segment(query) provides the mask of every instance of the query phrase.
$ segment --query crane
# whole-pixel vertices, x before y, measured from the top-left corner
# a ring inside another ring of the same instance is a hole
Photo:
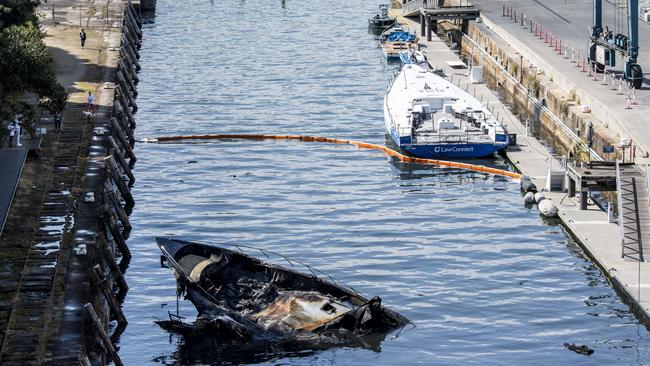
[[[639,24],[639,13],[638,0],[627,0],[627,35],[610,31],[607,25],[603,30],[602,17],[602,0],[594,0],[593,25],[590,29],[589,61],[593,63],[600,72],[604,71],[606,66],[614,67],[616,63],[616,53],[619,52],[624,55],[625,61],[623,77],[633,85],[637,89],[641,88],[643,81],[643,76],[641,66],[637,63],[637,59],[639,52],[638,34]]]

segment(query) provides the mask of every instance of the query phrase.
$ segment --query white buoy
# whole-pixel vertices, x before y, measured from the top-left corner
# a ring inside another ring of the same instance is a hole
[[[546,198],[543,192],[537,192],[536,194],[535,192],[534,198],[535,202],[539,204],[542,200],[546,199]]]
[[[558,212],[558,210],[554,203],[549,199],[543,199],[542,201],[538,203],[538,209],[541,215],[545,217],[556,217]]]
[[[535,194],[532,192],[527,192],[524,197],[524,203],[527,204],[531,204],[535,203]]]

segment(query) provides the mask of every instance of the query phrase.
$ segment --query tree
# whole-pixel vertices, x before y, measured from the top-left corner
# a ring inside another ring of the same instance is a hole
[[[23,0],[0,0],[0,29],[15,25],[23,25],[26,23],[30,23],[33,25],[38,25],[38,19],[36,15],[36,10],[41,1]]]
[[[45,102],[46,107],[51,110],[60,112],[65,108],[68,92],[57,82],[52,58],[42,40],[44,35],[38,27],[38,20],[35,14],[39,1],[27,0],[0,0],[0,121],[10,121],[16,113],[22,113],[26,115],[34,115],[34,106],[30,106],[22,101],[22,97],[27,93],[33,93]],[[29,131],[31,126],[25,125]]]

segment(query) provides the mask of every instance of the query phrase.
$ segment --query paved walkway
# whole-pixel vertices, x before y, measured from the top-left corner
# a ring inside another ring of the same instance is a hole
[[[7,146],[0,148],[0,235],[2,235],[4,225],[10,209],[20,176],[22,172],[25,163],[28,150],[28,144],[23,144],[23,146],[10,148]]]
[[[586,55],[588,40],[588,27],[592,26],[592,1],[579,2],[559,0],[515,0],[507,1],[473,0],[474,4],[479,7],[485,24],[520,53],[530,62],[544,71],[546,75],[552,75],[555,83],[568,94],[575,89],[583,104],[588,104],[592,109],[593,113],[603,124],[621,137],[629,138],[645,152],[650,152],[650,129],[646,127],[650,110],[650,83],[647,76],[650,72],[650,31],[650,24],[639,20],[640,52],[638,60],[646,75],[643,88],[636,91],[636,104],[627,109],[625,95],[620,95],[608,85],[602,85],[602,74],[596,82],[588,77],[588,73],[583,73],[572,63],[531,33],[529,29],[523,27],[509,18],[502,16],[502,8],[504,4],[513,8],[519,16],[524,13],[527,19],[532,18],[565,44],[575,47],[577,54]],[[615,13],[615,5],[607,1],[603,1],[603,25],[609,25],[611,30],[626,31],[616,24]],[[620,75],[623,65],[623,59],[617,54],[617,64],[613,71]],[[637,158],[642,157],[639,151]]]
[[[635,302],[639,304],[645,317],[650,320],[650,262],[625,261],[621,257],[621,248],[618,225],[608,222],[606,213],[595,205],[590,205],[587,210],[579,210],[579,198],[569,197],[563,192],[545,192],[546,196],[551,198],[559,210],[559,216],[564,226],[578,241],[586,252],[609,278]],[[435,60],[435,66],[443,68],[449,79],[494,108],[494,113],[499,114],[510,132],[517,134],[518,148],[507,151],[508,159],[524,174],[530,176],[539,189],[545,187],[550,155],[545,146],[535,138],[527,136],[524,125],[500,101],[498,95],[491,91],[486,84],[471,84],[465,70],[452,69],[445,62],[450,61],[460,61],[457,55],[451,51],[443,41],[435,36],[430,43],[421,37],[420,43],[426,46],[425,52],[430,60]],[[419,23],[401,18],[400,22],[406,22],[411,29],[419,29]],[[489,60],[489,56],[485,55],[485,60]]]

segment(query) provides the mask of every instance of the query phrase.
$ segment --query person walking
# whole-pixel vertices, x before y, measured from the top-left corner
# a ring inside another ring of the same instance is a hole
[[[79,35],[80,37],[81,47],[84,48],[86,39],[87,37],[84,29],[82,28]]]
[[[59,112],[55,112],[54,114],[54,118],[55,132],[60,132],[62,119],[61,115]]]
[[[88,94],[87,99],[87,103],[86,110],[92,114],[94,115],[95,111],[94,107],[94,103],[95,97],[93,96],[91,91],[89,91]]]

